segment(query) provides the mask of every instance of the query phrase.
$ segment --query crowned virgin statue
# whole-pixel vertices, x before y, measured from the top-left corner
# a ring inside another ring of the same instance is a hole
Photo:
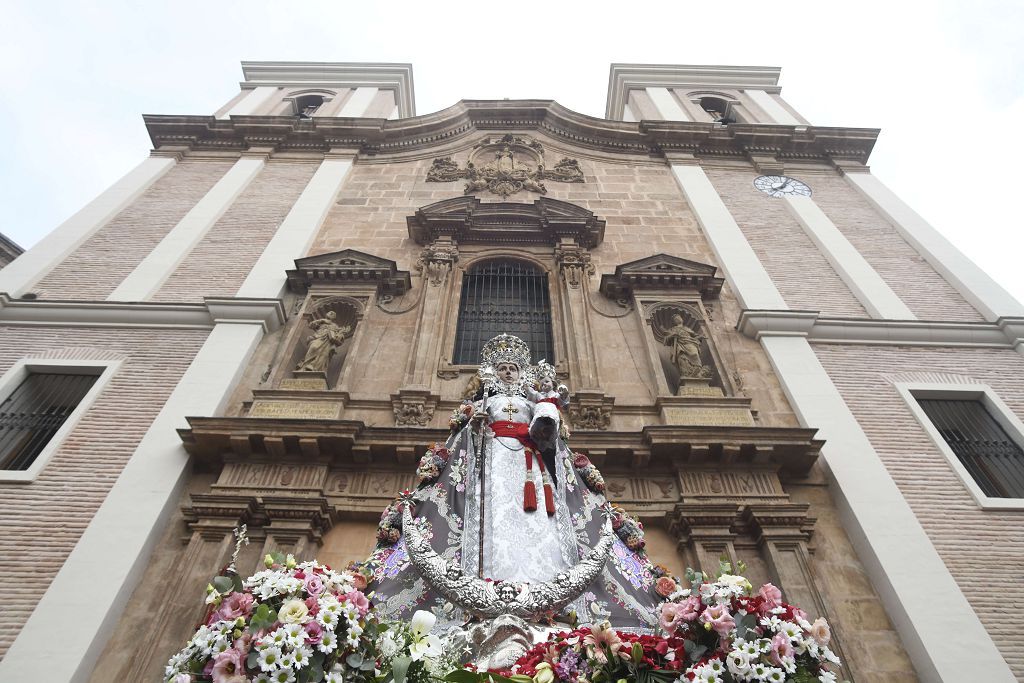
[[[407,617],[417,610],[432,610],[454,624],[484,613],[485,597],[461,600],[456,584],[480,595],[500,595],[506,606],[529,602],[523,595],[541,593],[549,598],[533,597],[534,618],[546,598],[554,605],[544,619],[588,623],[608,620],[618,630],[648,630],[656,623],[656,607],[662,599],[654,589],[659,573],[642,552],[642,533],[637,523],[606,503],[602,476],[585,455],[572,453],[564,440],[560,410],[568,404],[568,388],[555,385],[554,367],[542,361],[533,367],[527,343],[507,333],[491,339],[483,346],[477,396],[465,402],[452,418],[452,434],[445,444],[433,444],[419,462],[417,487],[385,510],[378,532],[378,546],[367,563],[378,608],[391,617]],[[431,574],[421,555],[430,555],[441,569]],[[566,600],[570,584],[583,580]]]

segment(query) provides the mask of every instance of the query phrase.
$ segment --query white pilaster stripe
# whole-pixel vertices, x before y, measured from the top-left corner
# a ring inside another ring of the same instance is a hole
[[[772,120],[764,123],[775,123],[787,125],[803,125],[799,120],[783,107],[773,98],[768,93],[763,90],[744,90],[751,98]]]
[[[821,451],[842,521],[922,681],[985,681],[989,683],[1012,683],[1014,676],[954,580],[876,452],[805,338],[790,336],[762,336],[761,342],[803,427],[819,428],[818,437],[826,441]]]
[[[333,204],[352,165],[352,158],[329,158],[324,160],[299,197],[243,283],[237,294],[238,297],[279,298],[286,283],[286,270],[293,267],[295,259],[304,256]]]
[[[648,87],[646,91],[663,119],[674,121],[690,121],[690,118],[669,90],[663,87]]]
[[[234,115],[251,115],[270,99],[270,97],[279,89],[271,86],[260,86],[253,89],[230,109],[218,118],[226,119]]]
[[[120,284],[106,299],[112,301],[145,301],[152,297],[163,285],[192,250],[223,215],[264,166],[264,160],[260,158],[243,157],[236,162]]]
[[[388,117],[387,116],[388,120],[394,120],[399,118],[399,109],[397,105],[393,108],[392,112],[391,112]]]
[[[839,230],[810,197],[797,196],[781,198],[787,208],[867,311],[871,317],[901,320],[915,320],[916,316],[912,312]]]
[[[0,681],[39,681],[41,667],[45,668],[45,680],[78,683],[87,681],[127,602],[147,566],[150,555],[178,501],[187,477],[189,458],[174,430],[188,427],[185,417],[220,415],[264,332],[262,324],[222,323],[215,326],[140,443],[104,501],[0,664]],[[73,614],[74,627],[67,626]]]
[[[743,309],[789,309],[786,303],[702,168],[695,165],[672,164],[672,170],[694,215],[701,226],[731,287],[736,295]]]
[[[622,120],[625,122],[636,122],[637,120],[632,110],[627,103],[623,108],[623,116]]]
[[[33,286],[96,232],[136,199],[176,164],[175,159],[166,157],[149,157],[15,260],[0,270],[0,292],[6,292],[15,297],[30,291]]]
[[[954,246],[925,220],[873,175],[869,173],[847,173],[846,178],[896,229],[921,255],[941,275],[973,306],[987,319],[994,321],[1001,317],[1012,316],[1024,316],[1024,306]]]
[[[353,92],[340,111],[337,116],[348,117],[359,117],[364,116],[367,110],[376,96],[379,89],[374,87],[358,87]]]

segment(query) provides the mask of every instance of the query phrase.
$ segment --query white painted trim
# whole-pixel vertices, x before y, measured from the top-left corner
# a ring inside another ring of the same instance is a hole
[[[327,158],[321,164],[266,247],[237,293],[237,297],[268,298],[279,298],[284,290],[286,279],[286,271],[294,265],[294,260],[305,255],[340,191],[353,163],[352,158]]]
[[[222,413],[232,391],[243,374],[263,334],[261,325],[229,323],[217,325],[193,360],[129,460],[107,496],[0,664],[0,681],[38,681],[41,666],[45,666],[45,680],[78,683],[86,682],[146,567],[153,549],[178,503],[188,474],[189,458],[175,432],[188,426],[185,416],[214,416]],[[74,615],[74,628],[68,628],[68,615]],[[54,647],[54,634],[60,634],[58,647]]]
[[[669,90],[663,87],[648,87],[646,90],[662,119],[672,121],[690,121],[690,118],[680,104]]]
[[[212,329],[218,322],[239,322],[259,324],[268,332],[278,329],[287,319],[282,303],[277,299],[205,298],[202,304],[159,303],[14,300],[0,292],[0,325],[27,326]]]
[[[845,528],[922,681],[985,681],[989,683],[1011,683],[1016,679],[950,573],[875,450],[805,338],[765,336],[760,341],[802,426],[819,428],[817,437],[825,440],[821,457]]]
[[[218,118],[223,119],[227,119],[232,116],[251,115],[266,103],[279,89],[272,86],[259,86],[252,89],[246,96]]]
[[[774,99],[769,93],[764,90],[754,89],[748,89],[743,91],[750,96],[751,100],[760,107],[771,120],[762,123],[775,123],[785,125],[803,125],[802,123]]]
[[[637,122],[638,120],[634,114],[632,108],[627,104],[625,104],[623,110],[623,116],[622,120],[625,122]]]
[[[46,359],[22,358],[18,360],[0,379],[0,405],[31,373],[50,372],[61,372],[71,374],[85,374],[97,376],[96,381],[62,425],[54,434],[27,470],[0,470],[0,482],[16,482],[28,484],[34,481],[99,396],[121,364],[121,360],[97,360]]]
[[[943,454],[981,508],[996,510],[1024,510],[1024,498],[1006,498],[990,497],[981,490],[973,477],[949,446],[916,399],[921,398],[932,398],[962,400],[979,399],[989,413],[1017,445],[1024,447],[1024,424],[987,384],[962,384],[931,382],[896,382],[894,386],[924,430],[938,449]]]
[[[941,275],[973,306],[989,321],[1008,316],[1024,316],[1024,306],[954,246],[894,193],[870,173],[847,173],[846,177],[849,183],[861,193],[932,266]]]
[[[689,205],[712,247],[729,285],[736,294],[741,307],[749,309],[788,309],[787,305],[739,227],[701,167],[696,165],[672,164],[672,170]]]
[[[344,117],[363,117],[377,95],[379,89],[375,87],[357,87],[339,111],[337,116]]]
[[[784,204],[840,277],[862,304],[871,317],[901,320],[917,320],[912,312],[810,197],[798,196],[781,197]]]
[[[0,292],[6,292],[16,297],[30,291],[33,286],[125,208],[132,203],[175,165],[176,159],[168,157],[149,157],[15,260],[0,270]]]
[[[132,271],[106,299],[113,301],[144,301],[150,299],[165,283],[168,279],[264,167],[264,158],[242,157],[236,162],[159,243]]]

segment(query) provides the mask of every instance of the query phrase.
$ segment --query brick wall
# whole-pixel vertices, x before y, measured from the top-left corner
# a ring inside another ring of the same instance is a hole
[[[313,162],[270,161],[197,245],[152,299],[156,301],[201,301],[203,296],[234,296],[240,286],[319,165]]]
[[[111,294],[116,287],[207,192],[232,165],[232,161],[190,160],[186,159],[177,164],[134,202],[101,228],[78,249],[45,277],[35,288],[40,298],[102,300]]]
[[[5,653],[80,536],[208,333],[202,330],[132,330],[0,327],[0,373],[7,371],[19,358],[123,359],[122,365],[33,483],[0,483],[0,606],[0,658]],[[178,439],[172,432],[167,438]]]
[[[949,320],[982,321],[983,317],[904,240],[888,222],[844,179],[836,175],[813,177],[813,200],[918,318],[930,320]]]
[[[782,201],[767,196],[753,187],[753,180],[759,175],[752,170],[726,170],[708,169],[707,174],[786,302],[792,309],[821,311],[825,315],[848,317],[868,317],[866,311],[790,213]],[[812,186],[817,186],[818,179],[816,175]]]
[[[1017,625],[1019,618],[1017,607],[1024,599],[1024,511],[981,510],[953,469],[896,392],[894,381],[923,381],[988,384],[1019,417],[1024,417],[1024,359],[1014,351],[991,349],[958,349],[886,348],[859,346],[815,345],[815,351],[874,446],[955,579],[1017,676],[1024,678],[1024,637]]]

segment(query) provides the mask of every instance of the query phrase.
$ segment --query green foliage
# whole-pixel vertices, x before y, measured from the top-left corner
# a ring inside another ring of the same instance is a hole
[[[217,591],[222,594],[226,594],[231,592],[236,589],[230,576],[217,576],[213,579],[212,584]]]
[[[395,683],[403,683],[406,679],[409,668],[412,663],[412,659],[409,657],[397,657],[392,662],[392,676]]]
[[[487,672],[478,672],[463,670],[457,670],[448,674],[443,680],[449,683],[531,683],[533,679],[528,676],[520,675],[515,675],[511,677],[505,677],[495,673]]]
[[[250,622],[250,630],[254,632],[263,629],[269,629],[277,620],[277,613],[266,604],[261,604],[252,614]]]

